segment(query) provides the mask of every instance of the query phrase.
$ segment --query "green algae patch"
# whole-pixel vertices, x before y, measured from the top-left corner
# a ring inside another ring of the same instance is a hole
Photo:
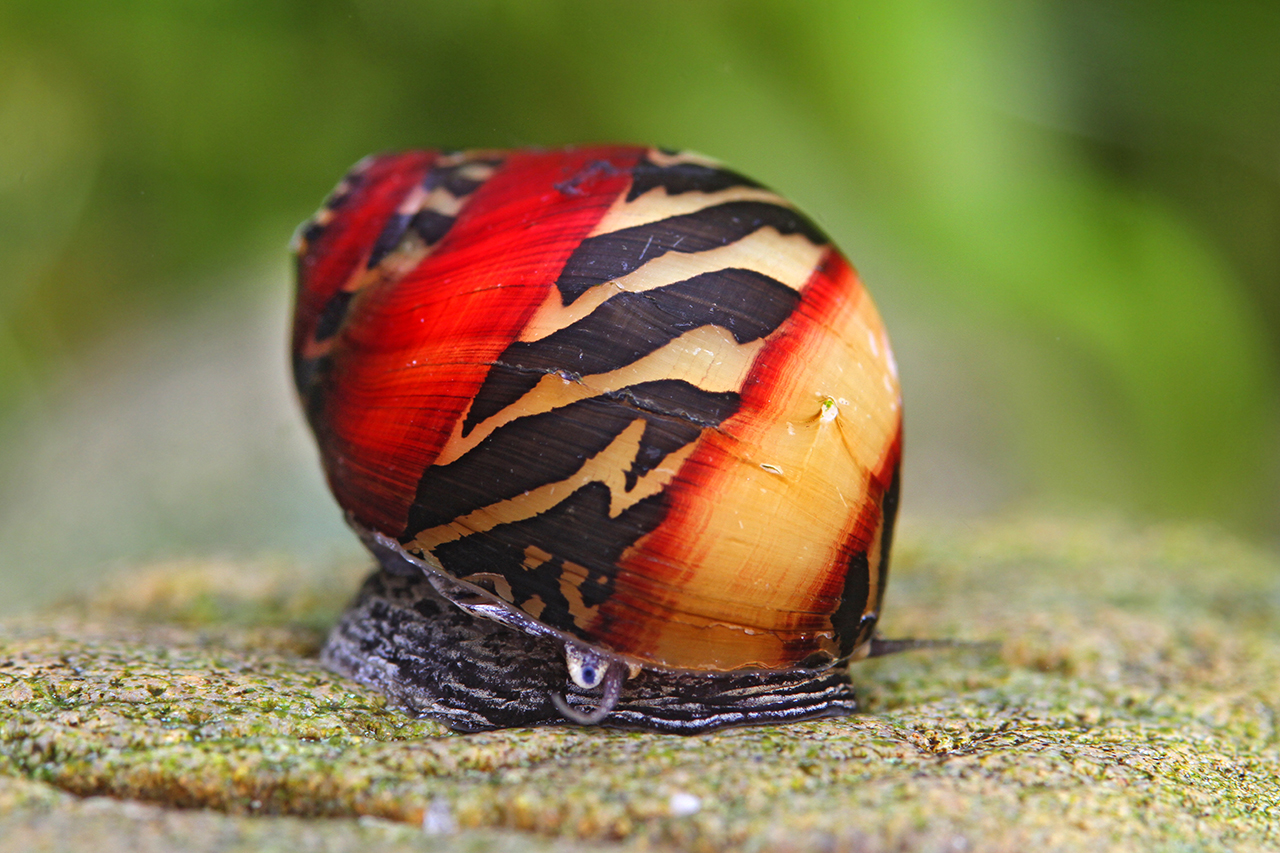
[[[248,853],[298,853],[302,851],[359,851],[363,853],[419,853],[460,849],[501,853],[541,853],[545,851],[588,850],[588,846],[511,831],[497,830],[471,830],[462,846],[453,834],[426,834],[421,827],[366,817],[359,820],[262,816],[250,819],[207,810],[181,810],[158,805],[100,797],[78,798],[41,784],[0,775],[0,853],[32,853],[89,850],[99,853],[170,853],[174,851],[242,851]]]
[[[323,671],[313,659],[324,632],[358,582],[359,571],[315,577],[284,566],[189,562],[142,571],[66,606],[0,623],[0,838],[12,827],[33,837],[63,826],[62,848],[74,848],[71,813],[132,834],[167,820],[176,849],[247,849],[325,829],[336,849],[394,849],[404,844],[572,849],[580,844],[705,850],[912,849],[1266,850],[1280,848],[1280,562],[1217,532],[1177,528],[1137,530],[1115,523],[1024,520],[951,532],[904,527],[882,630],[889,636],[945,637],[999,645],[908,653],[859,664],[851,671],[866,713],[855,717],[685,737],[562,727],[459,736],[432,722],[410,720],[372,693]],[[191,829],[202,821],[216,823],[217,832]]]

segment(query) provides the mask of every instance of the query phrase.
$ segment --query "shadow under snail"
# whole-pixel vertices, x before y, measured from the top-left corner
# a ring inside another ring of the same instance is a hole
[[[293,374],[331,489],[350,523],[382,565],[331,635],[322,657],[329,667],[382,690],[398,705],[464,730],[569,722],[685,732],[850,713],[857,707],[845,670],[849,662],[893,648],[873,635],[883,599],[899,490],[902,398],[882,320],[852,267],[811,220],[763,186],[700,155],[652,148],[611,146],[540,150],[415,151],[370,157],[358,163],[296,237],[297,291],[292,340]]]

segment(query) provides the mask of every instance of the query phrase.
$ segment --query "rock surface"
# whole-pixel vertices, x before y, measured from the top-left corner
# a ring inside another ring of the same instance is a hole
[[[999,648],[916,652],[856,665],[851,672],[866,712],[855,717],[686,737],[572,728],[527,729],[463,736],[430,721],[409,720],[375,694],[325,672],[314,653],[365,568],[321,578],[270,565],[191,563],[142,570],[65,606],[0,622],[0,850],[354,850],[678,848],[700,850],[1275,850],[1280,843],[1280,562],[1213,531],[1168,528],[1137,530],[1114,523],[1023,520],[951,532],[905,527],[895,561],[883,630],[888,635],[999,641]]]

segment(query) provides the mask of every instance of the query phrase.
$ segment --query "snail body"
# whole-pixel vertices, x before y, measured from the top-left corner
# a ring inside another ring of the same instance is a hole
[[[616,146],[551,150],[409,152],[369,158],[354,167],[296,239],[298,285],[292,344],[295,381],[334,496],[384,569],[331,637],[325,660],[422,712],[468,729],[569,720],[685,731],[844,712],[855,707],[842,667],[869,652],[883,597],[897,500],[901,439],[901,396],[887,335],[854,270],[815,224],[770,190],[703,157],[649,148]],[[416,619],[416,639],[399,636]],[[375,663],[357,649],[377,647]],[[468,673],[446,686],[446,673]]]

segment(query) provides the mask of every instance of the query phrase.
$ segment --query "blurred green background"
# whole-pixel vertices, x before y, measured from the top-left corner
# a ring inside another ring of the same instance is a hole
[[[167,556],[274,552],[313,562],[344,558],[357,548],[327,496],[284,375],[289,236],[352,163],[369,152],[406,147],[501,147],[629,140],[701,150],[773,186],[815,216],[860,268],[888,322],[902,370],[908,416],[904,511],[915,519],[960,519],[1026,507],[1213,520],[1273,543],[1280,529],[1280,432],[1276,423],[1280,348],[1280,3],[1031,0],[856,2],[435,2],[340,0],[5,0],[0,6],[0,576],[0,610],[56,592],[119,563]]]

